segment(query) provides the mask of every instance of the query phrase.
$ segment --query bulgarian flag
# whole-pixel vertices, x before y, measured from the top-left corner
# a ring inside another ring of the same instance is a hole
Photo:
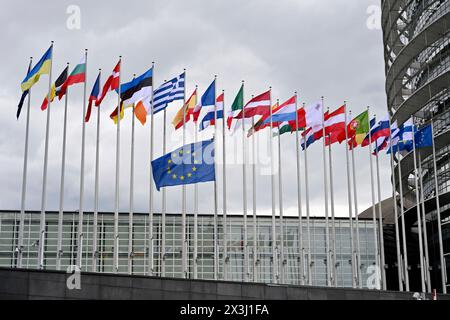
[[[65,94],[68,86],[79,83],[84,83],[86,79],[86,56],[84,55],[79,63],[68,77],[62,86],[57,98],[61,99]]]
[[[193,111],[196,105],[197,99],[197,90],[196,88],[188,100],[184,105],[177,113],[172,121],[173,126],[174,125],[176,130],[182,127],[183,123],[187,123],[190,119],[191,117],[189,116],[193,115]],[[185,117],[185,118],[184,122],[183,120],[183,113]]]

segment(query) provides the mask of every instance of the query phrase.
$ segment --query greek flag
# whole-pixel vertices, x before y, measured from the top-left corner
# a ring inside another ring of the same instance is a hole
[[[159,88],[154,91],[154,97],[153,104],[154,102],[153,110],[154,114],[155,114],[165,109],[170,102],[177,100],[184,100],[185,77],[185,73],[184,73],[162,84]]]

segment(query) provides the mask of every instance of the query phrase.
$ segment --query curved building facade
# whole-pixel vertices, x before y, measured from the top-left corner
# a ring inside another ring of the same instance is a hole
[[[428,291],[431,287],[441,291],[449,290],[450,243],[450,62],[450,0],[382,0],[382,22],[386,80],[387,105],[392,117],[392,121],[396,120],[399,126],[412,117],[416,125],[433,123],[436,153],[437,185],[436,191],[434,158],[432,148],[418,149],[416,155],[417,159],[415,167],[413,152],[395,160],[396,190],[399,194],[401,180],[402,193],[398,199],[398,207],[403,203],[403,210],[399,210],[399,227],[400,239],[406,239],[407,245],[401,244],[402,281],[405,286],[408,279],[412,290],[420,290],[422,283],[421,277],[422,271]],[[419,245],[419,221],[422,230],[424,263],[420,264]],[[440,219],[438,217],[436,195],[439,195]],[[416,188],[415,172],[420,182]],[[441,230],[442,245],[438,244]],[[405,234],[401,234],[404,220]],[[416,201],[420,198],[418,211]],[[400,216],[403,211],[403,222]],[[419,211],[421,218],[417,219]],[[403,249],[407,247],[406,254]]]

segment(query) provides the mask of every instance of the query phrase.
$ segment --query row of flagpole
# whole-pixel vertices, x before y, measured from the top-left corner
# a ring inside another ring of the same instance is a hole
[[[337,285],[336,272],[336,237],[334,211],[333,179],[331,145],[329,147],[329,168],[326,163],[326,137],[324,121],[322,116],[325,211],[327,286]],[[272,282],[284,281],[285,270],[283,221],[281,157],[281,147],[280,134],[278,135],[280,228],[281,234],[280,249],[277,244],[275,196],[275,176],[272,134],[273,130],[272,111],[270,106],[270,146],[271,172],[272,212]],[[422,291],[431,290],[426,225],[421,167],[419,154],[419,170],[417,166],[417,154],[413,135],[413,151],[419,245],[421,282]],[[380,272],[382,287],[386,290],[385,260],[384,253],[380,179],[378,153],[376,151],[376,178],[378,189],[378,222],[376,214],[375,191],[375,180],[373,173],[371,133],[369,133],[369,146],[374,242],[376,254],[376,267]],[[312,266],[311,254],[309,192],[307,162],[307,147],[305,149],[306,216],[308,245],[306,252],[307,271],[305,275],[303,254],[305,250],[303,240],[299,148],[296,148],[299,218],[299,247],[300,283],[304,283],[305,278],[312,284],[311,270]],[[362,287],[360,264],[361,259],[358,220],[357,191],[355,173],[354,152],[351,148],[356,231],[356,252],[354,252],[353,215],[352,211],[348,147],[346,147],[348,198],[352,260],[352,287]],[[50,61],[48,105],[46,125],[39,239],[38,248],[38,267],[42,269],[44,265],[48,152],[50,119],[52,62]],[[119,72],[116,160],[115,208],[114,213],[114,245],[113,272],[119,272],[119,202],[121,93],[120,76]],[[400,195],[400,214],[403,241],[403,259],[401,259],[400,237],[397,218],[395,221],[395,227],[399,284],[403,291],[402,279],[405,285],[405,289],[409,291],[408,269],[404,214],[401,165],[399,163],[398,168]],[[81,267],[83,247],[84,180],[85,142],[86,79],[84,85],[79,206],[76,265]],[[66,90],[63,135],[62,162],[58,224],[57,268],[61,268],[62,248],[62,230],[63,214],[68,92]],[[20,223],[18,246],[18,266],[22,267],[22,256],[28,152],[29,120],[31,90],[28,97]],[[242,131],[243,135],[243,190],[244,236],[244,281],[249,281],[249,254],[248,249],[246,167],[245,110],[243,109]],[[132,117],[132,134],[130,184],[128,272],[132,272],[132,246],[134,191],[134,117]],[[186,232],[186,186],[182,188],[182,267],[183,277],[187,277],[188,242]],[[214,190],[214,278],[218,279],[219,260],[218,235],[218,202],[217,185],[215,181]],[[153,247],[153,186],[150,182],[149,223],[149,274],[154,274]],[[436,200],[438,216],[439,247],[441,266],[445,266],[443,256],[442,240],[435,146],[433,141],[433,158],[435,174]],[[99,129],[100,125],[98,108],[96,151],[94,227],[98,222]],[[166,192],[163,188],[162,215],[161,274],[164,277],[165,263],[165,234]],[[223,130],[223,216],[225,221],[227,217],[226,201],[225,124]],[[194,216],[194,277],[197,272],[197,219],[198,215]],[[255,278],[257,271],[257,243],[256,224],[254,224],[253,273]],[[152,122],[150,136],[150,158],[153,159],[154,136],[153,125],[153,97],[152,100],[151,114]],[[256,219],[255,166],[253,162],[253,214]],[[227,278],[228,264],[227,240],[225,237],[224,254],[224,277]],[[331,242],[329,232],[328,189],[330,189],[330,202],[332,226]],[[164,108],[163,153],[166,153],[166,112]],[[92,270],[96,270],[97,247],[94,243]],[[215,144],[217,139],[217,103],[214,107],[215,133]],[[391,152],[391,164],[393,184],[395,188],[394,160]],[[184,107],[183,114],[183,146],[185,143],[185,126],[186,116]],[[198,208],[198,189],[195,185],[195,209],[197,215]],[[445,269],[441,268],[441,274],[445,291]],[[256,158],[255,147],[255,137],[252,141],[254,163]],[[395,215],[397,217],[396,193],[394,188]],[[87,71],[87,50],[85,50],[85,62]],[[280,250],[281,268],[278,259],[278,250]],[[92,238],[97,239],[97,227]],[[296,133],[297,147],[299,142],[297,129]],[[225,236],[227,226],[225,222],[224,228]],[[346,127],[345,132],[347,142],[348,136]],[[184,105],[186,101],[184,93]]]

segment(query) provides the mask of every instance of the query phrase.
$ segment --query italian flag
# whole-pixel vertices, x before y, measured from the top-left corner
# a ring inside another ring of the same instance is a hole
[[[84,54],[81,60],[78,65],[76,65],[74,69],[70,75],[68,77],[62,86],[60,91],[57,98],[61,99],[64,95],[66,93],[67,87],[68,87],[74,84],[80,83],[84,83],[86,79],[86,57]]]

